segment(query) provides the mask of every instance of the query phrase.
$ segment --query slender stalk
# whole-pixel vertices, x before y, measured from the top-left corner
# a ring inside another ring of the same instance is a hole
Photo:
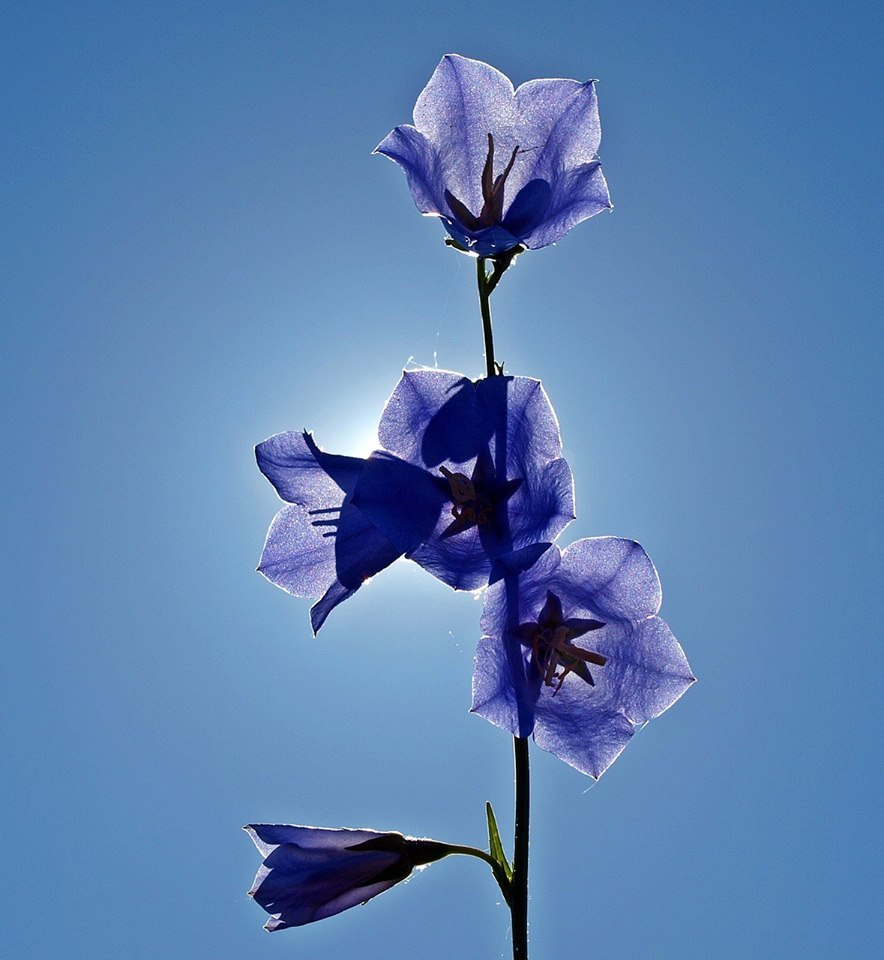
[[[511,911],[513,960],[528,960],[528,871],[530,803],[530,781],[528,743],[526,738],[514,737],[515,779],[515,828],[512,879],[503,884],[497,869],[494,874],[505,895]],[[493,377],[503,371],[495,364],[490,305],[490,295],[514,258],[515,253],[506,259],[494,260],[492,274],[487,274],[485,257],[477,258],[477,279],[482,320],[487,378]]]
[[[513,946],[513,960],[528,960],[528,868],[529,846],[530,785],[528,742],[526,738],[514,737],[515,778],[515,829],[513,871],[511,885],[512,900],[511,907]]]
[[[483,326],[484,350],[486,365],[486,377],[496,376],[497,370],[495,366],[490,301],[490,294],[493,287],[486,272],[486,257],[478,257],[477,262],[477,276],[480,306]]]
[[[446,855],[453,854],[472,856],[482,860],[490,866],[506,902],[509,904],[511,899],[511,885],[501,865],[485,851],[470,846],[450,844],[443,844],[447,849]]]

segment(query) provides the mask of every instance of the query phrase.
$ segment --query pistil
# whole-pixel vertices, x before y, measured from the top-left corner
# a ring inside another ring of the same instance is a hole
[[[516,145],[502,173],[495,178],[494,173],[494,161],[495,147],[493,134],[488,132],[488,149],[481,177],[483,205],[478,216],[474,215],[464,203],[446,189],[445,197],[451,211],[468,230],[477,231],[499,224],[503,219],[503,213],[506,181],[513,168],[520,146]]]
[[[535,668],[545,686],[555,686],[553,696],[557,695],[568,675],[573,673],[590,685],[596,684],[587,664],[604,667],[608,659],[599,653],[577,646],[571,642],[578,637],[606,626],[603,622],[592,619],[564,618],[560,599],[553,592],[548,590],[546,602],[536,621],[518,625],[516,632],[523,644],[531,647]]]

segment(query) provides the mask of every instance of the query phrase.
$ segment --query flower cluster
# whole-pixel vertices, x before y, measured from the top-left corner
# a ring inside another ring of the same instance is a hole
[[[636,727],[671,707],[694,680],[682,648],[659,614],[662,588],[653,564],[638,542],[614,537],[580,539],[561,550],[554,542],[574,517],[573,479],[563,452],[558,420],[539,380],[506,374],[475,380],[450,371],[419,369],[404,371],[380,417],[377,449],[365,458],[325,453],[308,433],[279,433],[256,446],[257,464],[284,502],[268,533],[258,569],[268,580],[296,596],[314,599],[310,619],[315,633],[333,609],[396,559],[406,557],[453,589],[486,591],[473,677],[472,711],[521,740],[532,736],[536,744],[591,777],[599,778],[627,745]],[[444,57],[415,105],[414,124],[396,127],[376,149],[403,167],[417,209],[441,219],[455,247],[480,258],[480,297],[491,295],[483,260],[495,263],[495,283],[518,252],[552,244],[578,223],[612,206],[597,154],[600,131],[594,83],[537,79],[515,89],[507,78],[485,63],[451,55]],[[511,875],[489,811],[490,855],[394,833],[273,825],[246,827],[264,859],[250,894],[270,915],[268,931],[309,923],[364,902],[409,876],[415,868],[454,852],[471,852],[489,861],[508,900]]]

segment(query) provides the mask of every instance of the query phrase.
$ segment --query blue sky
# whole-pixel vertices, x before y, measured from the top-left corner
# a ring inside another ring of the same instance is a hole
[[[577,487],[578,518],[562,539],[613,533],[641,540],[662,572],[665,615],[701,679],[671,711],[642,730],[597,786],[553,757],[533,749],[532,955],[564,958],[866,957],[876,942],[881,749],[874,732],[880,699],[881,405],[880,154],[879,14],[872,4],[514,3],[485,9],[468,2],[347,4],[0,3],[2,129],[0,212],[4,495],[3,955],[13,958],[401,958],[507,957],[508,915],[481,863],[447,860],[365,907],[298,931],[264,934],[262,912],[245,897],[259,859],[240,826],[249,820],[372,827],[483,845],[483,801],[489,800],[510,833],[510,740],[467,710],[480,604],[400,562],[333,613],[318,640],[309,636],[306,602],[287,597],[253,572],[277,498],[253,465],[252,445],[275,431],[309,427],[327,450],[365,453],[384,402],[409,361],[481,375],[482,357],[472,263],[444,247],[440,225],[417,216],[400,172],[370,151],[410,110],[441,54],[452,51],[490,61],[518,83],[538,76],[599,77],[603,161],[616,210],[577,228],[557,246],[521,258],[494,296],[497,351],[512,372],[541,377],[557,411]]]

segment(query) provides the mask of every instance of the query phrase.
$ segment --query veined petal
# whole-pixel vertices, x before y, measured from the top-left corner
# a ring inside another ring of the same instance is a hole
[[[551,183],[551,195],[543,218],[530,229],[520,234],[520,239],[529,249],[538,249],[556,242],[577,224],[603,211],[613,209],[606,181],[599,163],[595,161],[564,172]]]
[[[294,505],[281,510],[275,517],[268,532],[258,569],[271,582],[297,597],[320,598],[311,610],[311,622],[315,634],[333,608],[354,593],[364,582],[397,559],[404,551],[395,549],[388,539],[352,504],[351,497],[366,461],[361,458],[333,455],[320,450],[311,434],[290,432],[275,435],[256,447],[257,464],[281,497]]]
[[[493,377],[480,380],[475,387],[483,415],[494,431],[494,454],[497,463],[507,462],[507,476],[524,476],[534,466],[560,457],[562,448],[558,421],[541,381],[527,377]]]
[[[501,225],[509,233],[522,242],[523,237],[527,237],[546,219],[552,198],[552,188],[546,180],[537,178],[528,181],[514,197]]]
[[[326,536],[322,530],[316,526],[315,518],[301,507],[289,506],[278,512],[271,523],[262,553],[258,569],[268,580],[295,596],[306,598],[321,595],[336,578],[334,539]]]
[[[580,638],[578,642],[590,646],[608,659],[602,673],[605,685],[611,690],[619,711],[636,724],[658,716],[671,706],[695,680],[683,651],[665,621],[657,617],[651,617],[618,631],[600,631],[589,638]]]
[[[434,576],[455,590],[476,590],[485,586],[488,582],[492,561],[484,544],[477,527],[472,527],[453,537],[442,539],[437,533],[406,555]],[[443,527],[448,524],[446,519]]]
[[[662,600],[662,590],[656,569],[644,549],[635,541],[614,537],[598,537],[579,540],[567,547],[563,554],[563,571],[566,582],[565,591],[568,598],[586,612],[598,615],[601,620],[640,620],[658,613]]]
[[[475,458],[489,439],[493,426],[480,414],[474,383],[461,374],[446,370],[405,370],[384,409],[379,426],[379,439],[386,449],[411,463],[432,469],[446,462],[461,464]]]
[[[315,506],[342,500],[342,494],[351,493],[364,463],[362,458],[333,455],[320,450],[309,432],[278,433],[255,447],[256,459],[260,470],[272,484],[282,500],[304,506]]]
[[[593,778],[598,779],[623,750],[634,733],[634,725],[622,714],[606,705],[604,698],[598,697],[598,685],[591,686],[575,676],[564,684],[554,698],[549,687],[543,688],[535,707],[534,739],[538,746],[551,753]]]
[[[508,509],[511,549],[519,549],[535,543],[555,540],[574,518],[574,504],[573,479],[569,465],[563,458],[543,464],[541,468],[525,477],[525,481],[509,501]]]
[[[539,79],[523,83],[515,92],[515,102],[518,115],[516,138],[525,152],[524,177],[526,182],[536,177],[551,182],[564,170],[596,160],[601,137],[597,100],[593,80],[585,83],[564,79]]]
[[[448,190],[476,214],[482,206],[481,177],[488,151],[488,134],[493,133],[500,156],[508,156],[515,145],[514,134],[516,117],[512,84],[506,76],[486,63],[452,54],[443,57],[417,101],[414,110],[414,124],[427,138],[439,155],[444,180]]]
[[[397,126],[376,148],[374,152],[385,156],[397,163],[404,170],[415,205],[424,214],[448,217],[450,213],[444,198],[445,185],[441,174],[439,158],[434,148],[422,133],[410,125]]]
[[[496,559],[494,564],[480,624],[483,633],[488,636],[501,637],[516,631],[520,623],[535,621],[546,600],[551,585],[558,582],[557,575],[561,566],[561,552],[556,545],[549,543],[537,543]]]

